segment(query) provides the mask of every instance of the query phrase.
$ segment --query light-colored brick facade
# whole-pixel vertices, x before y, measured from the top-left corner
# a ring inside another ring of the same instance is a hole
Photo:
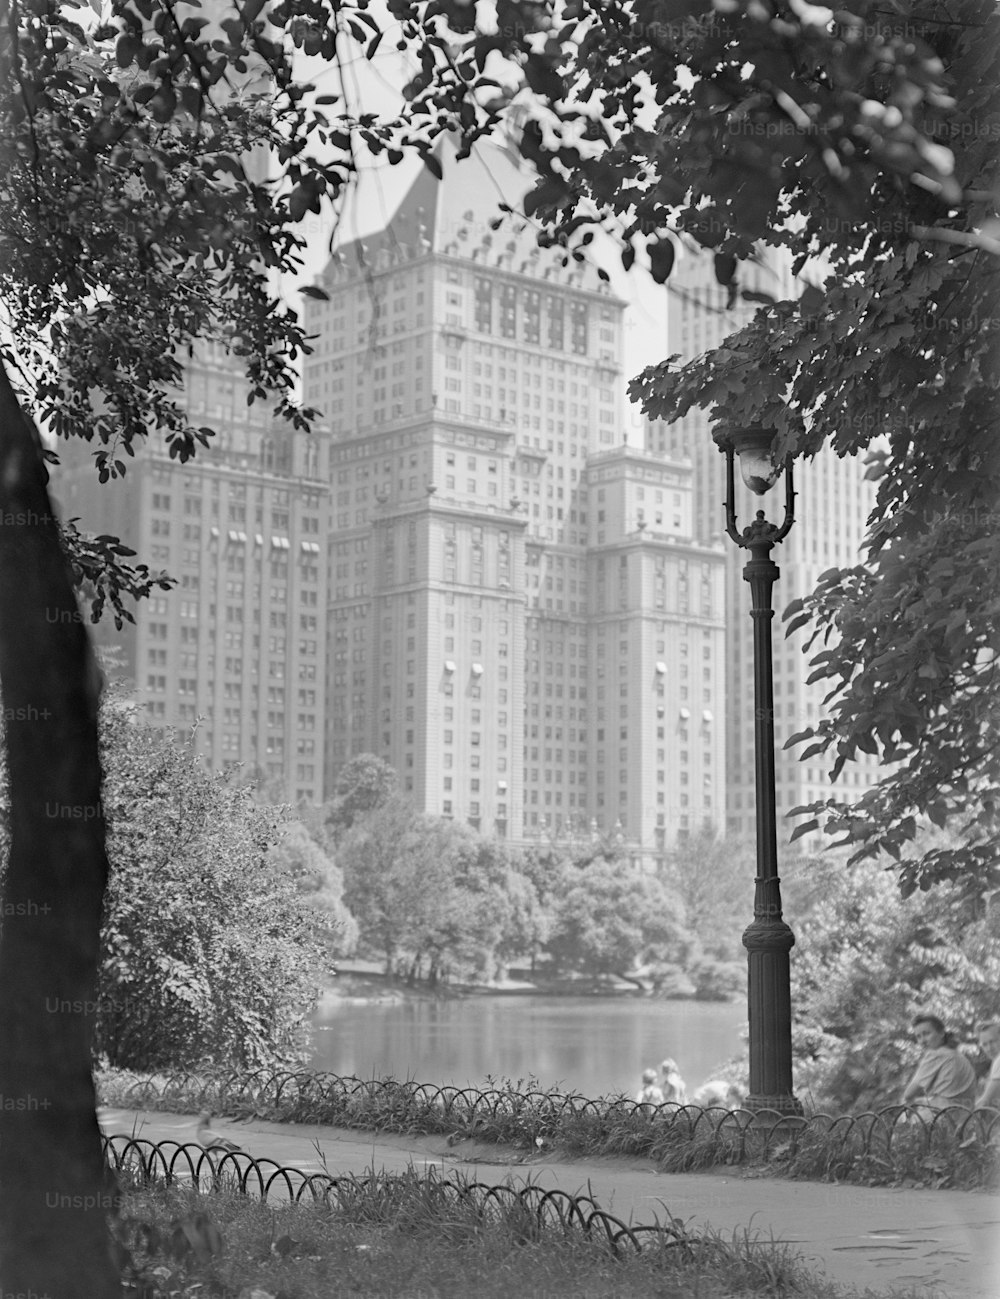
[[[789,535],[772,553],[781,575],[774,588],[773,651],[778,829],[787,837],[797,823],[783,818],[793,808],[841,791],[854,798],[877,780],[876,762],[862,755],[847,767],[835,787],[829,782],[829,763],[817,759],[799,762],[801,746],[785,751],[785,741],[819,719],[828,685],[807,683],[810,670],[801,632],[786,640],[780,615],[790,602],[811,592],[825,569],[856,566],[874,496],[862,459],[839,458],[827,450],[795,467],[795,522]],[[649,422],[646,429],[646,447],[664,456],[689,458],[693,470],[694,536],[705,545],[723,538],[725,548],[727,825],[731,834],[753,834],[755,823],[753,652],[749,586],[741,577],[748,555],[724,537],[725,460],[712,440],[707,412],[695,410],[673,423]],[[688,360],[719,344],[757,310],[750,303],[727,307],[727,290],[716,282],[712,256],[679,259],[672,277],[668,313],[668,351]],[[796,297],[803,286],[794,284],[786,264],[767,258],[761,266],[747,269],[744,287],[770,292],[775,297]],[[780,520],[784,502],[783,480],[762,500],[744,488],[737,475],[738,526],[746,526],[762,503],[769,518]],[[816,835],[804,842],[820,844]]]
[[[502,150],[486,147],[460,165],[445,151],[445,180],[420,176],[383,232],[341,248],[319,280],[330,299],[307,306],[316,349],[305,365],[304,394],[332,428],[326,787],[350,755],[372,749],[393,764],[419,806],[517,841],[621,833],[634,856],[648,860],[704,823],[722,823],[724,760],[722,674],[724,562],[721,543],[698,544],[693,537],[690,467],[623,444],[622,304],[588,267],[536,248],[533,232],[509,223],[494,231],[498,198],[516,199],[528,182]]]
[[[136,623],[116,632],[108,612],[95,630],[99,644],[118,647],[123,661],[120,676],[132,682],[150,723],[186,734],[199,718],[194,747],[213,771],[241,764],[245,778],[258,780],[274,800],[321,800],[323,788],[323,705],[329,501],[329,438],[319,430],[309,435],[274,426],[265,406],[247,406],[245,378],[222,349],[205,346],[186,367],[184,399],[191,420],[214,426],[218,435],[186,465],[150,448],[128,461],[125,479],[99,484],[88,445],[58,447],[62,462],[52,481],[63,518],[79,517],[83,530],[120,536],[153,571],[166,570],[178,583],[169,593],[157,593],[135,606]]]

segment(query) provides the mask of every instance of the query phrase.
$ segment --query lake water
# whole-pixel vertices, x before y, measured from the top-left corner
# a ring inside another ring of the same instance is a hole
[[[644,997],[497,995],[484,994],[461,999],[388,1003],[361,1003],[325,998],[314,1020],[315,1034],[310,1068],[369,1079],[387,1077],[424,1083],[466,1085],[482,1084],[487,1076],[515,1081],[533,1076],[541,1083],[590,1097],[638,1090],[642,1068],[658,1065],[666,1055],[676,1059],[689,1091],[716,1075],[721,1064],[741,1049],[741,1035],[746,1029],[746,1004],[659,1001]]]

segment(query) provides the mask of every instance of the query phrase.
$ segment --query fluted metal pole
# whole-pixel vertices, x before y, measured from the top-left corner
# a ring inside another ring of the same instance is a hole
[[[744,932],[743,943],[748,953],[748,1005],[750,1060],[750,1093],[746,1103],[749,1110],[776,1110],[783,1114],[801,1114],[803,1109],[793,1093],[792,1072],[790,972],[789,952],[795,941],[791,928],[783,921],[777,860],[772,649],[772,588],[780,572],[770,557],[774,536],[761,529],[755,538],[753,524],[744,536],[752,557],[742,572],[751,589],[754,660],[756,817],[756,871],[753,921]]]

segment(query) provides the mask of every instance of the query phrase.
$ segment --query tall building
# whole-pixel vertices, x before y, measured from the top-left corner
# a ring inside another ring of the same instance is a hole
[[[120,650],[119,675],[132,684],[151,725],[194,734],[194,747],[211,770],[239,768],[273,800],[321,800],[323,788],[323,702],[327,544],[329,509],[329,438],[319,428],[307,436],[276,420],[270,402],[247,403],[248,387],[243,362],[218,343],[202,341],[185,362],[179,401],[192,423],[212,426],[217,436],[184,465],[156,446],[139,449],[124,478],[99,484],[88,445],[59,445],[61,465],[52,480],[63,518],[79,517],[83,530],[120,536],[153,570],[165,570],[179,582],[169,594],[158,593],[135,605],[135,622],[116,632],[108,611],[94,630],[97,642]],[[250,105],[273,88],[269,69],[252,52],[214,93]],[[203,0],[199,7],[180,6],[204,23],[203,40],[222,36],[221,23],[241,17],[233,0]],[[241,158],[248,177],[260,182],[272,167],[268,149],[259,145]]]
[[[587,264],[560,265],[560,251],[541,251],[524,223],[496,226],[499,200],[518,200],[530,183],[507,151],[486,145],[459,165],[445,143],[443,182],[423,171],[383,230],[339,250],[318,281],[329,298],[306,305],[316,346],[304,369],[304,399],[322,410],[332,429],[329,640],[327,688],[327,789],[348,756],[369,749],[388,759],[419,806],[513,840],[616,831],[636,857],[650,858],[702,823],[721,821],[723,793],[723,556],[720,542],[699,542],[692,532],[691,465],[623,445],[622,304]]]
[[[140,450],[124,478],[100,485],[87,444],[59,445],[61,464],[52,479],[62,518],[78,517],[83,530],[120,536],[154,572],[163,568],[179,581],[171,592],[155,594],[135,605],[135,622],[116,632],[108,612],[94,630],[99,644],[118,646],[123,661],[117,675],[133,683],[150,724],[187,733],[196,722],[195,748],[212,771],[239,766],[275,800],[321,800],[323,788],[323,698],[329,502],[329,439],[321,430],[306,434],[276,425],[266,406],[246,404],[246,381],[238,362],[217,345],[201,344],[185,371],[184,403],[190,416],[211,424],[218,436],[185,465],[152,448]]]
[[[856,565],[875,493],[858,458],[839,458],[826,448],[815,459],[795,465],[795,522],[788,536],[771,554],[781,573],[773,591],[774,694],[778,826],[790,835],[796,822],[781,820],[792,808],[827,797],[840,790],[854,798],[877,779],[876,761],[864,758],[847,765],[834,787],[829,779],[830,762],[817,757],[800,762],[801,746],[785,751],[786,740],[819,720],[828,685],[808,682],[810,654],[804,653],[805,634],[785,637],[780,613],[791,601],[809,594],[824,570]],[[725,550],[727,825],[732,834],[752,834],[755,826],[755,784],[752,627],[749,586],[741,575],[748,556],[725,537],[725,459],[712,440],[707,411],[694,410],[675,422],[647,421],[646,447],[671,460],[686,455],[693,467],[694,537],[701,545],[722,538]],[[749,319],[757,308],[743,303],[727,307],[727,290],[716,282],[712,256],[688,257],[679,262],[672,277],[668,311],[668,351],[689,360],[716,346]],[[763,265],[746,269],[746,287],[767,291],[778,298],[798,295],[787,264],[770,258]],[[783,478],[763,501],[744,488],[738,476],[737,515],[741,529],[762,505],[770,518],[780,522],[784,501]]]

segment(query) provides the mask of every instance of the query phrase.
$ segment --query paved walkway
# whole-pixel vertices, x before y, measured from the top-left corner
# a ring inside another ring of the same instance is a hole
[[[605,1211],[640,1226],[671,1215],[693,1226],[708,1224],[726,1233],[742,1228],[788,1243],[809,1265],[835,1282],[883,1292],[914,1287],[927,1299],[996,1299],[1000,1294],[1000,1196],[957,1191],[891,1190],[755,1177],[747,1170],[732,1169],[706,1174],[663,1174],[644,1158],[595,1158],[558,1162],[543,1153],[531,1158],[490,1144],[461,1141],[450,1147],[445,1136],[412,1137],[311,1126],[213,1120],[213,1129],[233,1139],[253,1155],[307,1171],[338,1173],[432,1168],[459,1172],[492,1185],[507,1178],[592,1196]],[[104,1132],[135,1135],[151,1141],[194,1141],[195,1117],[104,1108],[98,1113]]]

